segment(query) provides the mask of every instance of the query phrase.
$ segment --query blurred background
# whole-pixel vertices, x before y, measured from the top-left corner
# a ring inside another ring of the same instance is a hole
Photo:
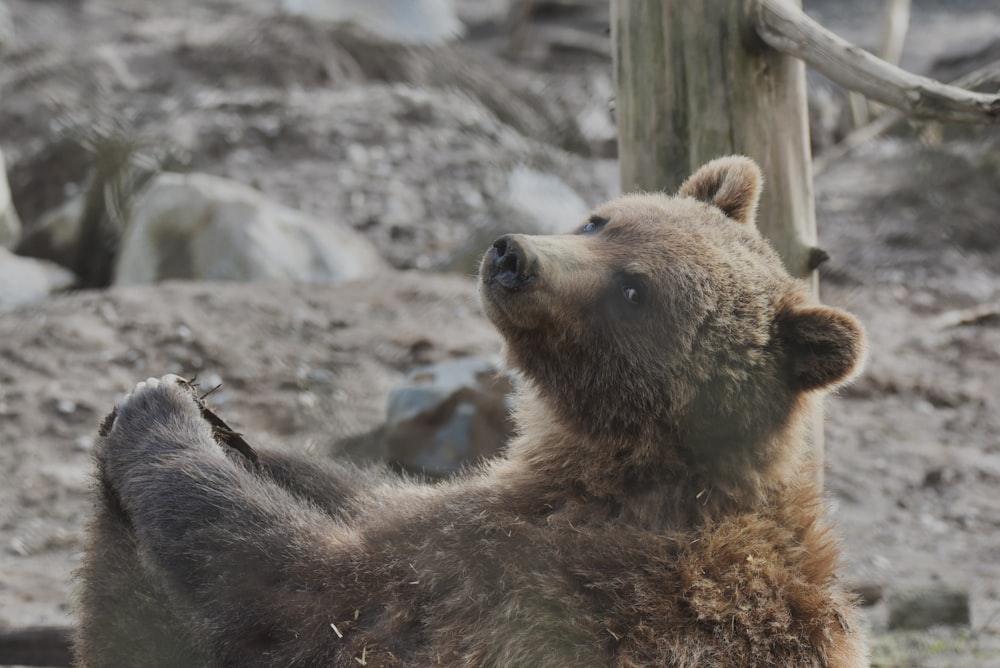
[[[498,370],[499,339],[480,311],[473,277],[482,252],[499,233],[559,233],[576,225],[589,208],[619,193],[608,2],[593,0],[0,0],[0,481],[0,630],[72,623],[72,573],[79,559],[96,425],[135,381],[169,372],[196,376],[205,388],[220,384],[212,405],[251,442],[387,461],[400,468],[444,476],[500,447],[509,429],[504,396],[511,384]],[[846,552],[845,578],[865,599],[877,666],[1000,666],[1000,129],[899,121],[857,138],[884,113],[810,71],[809,102],[820,244],[832,257],[819,271],[822,299],[857,313],[870,331],[868,372],[826,404],[826,486]],[[913,0],[900,58],[903,68],[947,82],[1000,62],[1000,7],[995,0]],[[883,46],[884,4],[859,0],[804,0],[807,13],[845,38],[875,53]]]

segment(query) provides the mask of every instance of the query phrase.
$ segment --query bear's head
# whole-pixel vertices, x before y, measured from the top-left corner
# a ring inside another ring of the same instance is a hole
[[[753,223],[762,180],[758,166],[746,157],[726,157],[707,164],[688,179],[673,198],[664,194],[630,194],[599,207],[573,234],[546,236],[505,235],[497,240],[482,259],[480,289],[485,311],[505,339],[507,360],[526,380],[520,408],[522,423],[535,417],[552,424],[561,437],[523,445],[541,449],[530,456],[541,466],[548,464],[579,471],[582,485],[595,495],[625,480],[684,478],[735,494],[745,483],[757,486],[800,465],[810,394],[846,382],[857,370],[865,348],[862,328],[850,314],[814,303],[806,284],[791,277]],[[555,461],[580,458],[578,465]]]

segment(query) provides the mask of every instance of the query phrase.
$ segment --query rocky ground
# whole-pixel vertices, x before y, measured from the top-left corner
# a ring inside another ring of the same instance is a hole
[[[0,149],[5,155],[13,199],[28,240],[47,213],[93,190],[92,168],[114,140],[129,145],[128,179],[108,180],[125,204],[138,176],[161,167],[218,174],[252,186],[279,202],[366,236],[393,270],[343,285],[237,284],[173,281],[158,285],[84,289],[0,313],[0,618],[0,627],[71,623],[71,579],[88,505],[89,453],[99,418],[134,381],[166,372],[197,374],[204,384],[224,383],[213,402],[226,419],[256,441],[333,454],[338,439],[369,433],[384,421],[388,393],[417,365],[498,352],[498,339],[480,312],[471,275],[475,255],[500,231],[568,228],[584,209],[615,193],[610,73],[600,3],[548,2],[518,28],[504,24],[510,2],[458,2],[468,35],[457,47],[407,50],[302,19],[274,16],[268,2],[101,0],[0,0],[9,10],[16,40],[6,42],[0,25]],[[822,269],[823,300],[854,311],[868,325],[871,347],[868,370],[857,383],[827,402],[826,483],[846,548],[846,577],[880,601],[866,610],[876,639],[875,666],[1000,666],[1000,261],[1000,142],[995,131],[926,127],[900,129],[826,168],[816,181],[821,244],[833,257]],[[989,0],[914,4],[914,27],[904,62],[914,69],[952,74],[1000,35],[1000,18]],[[971,595],[970,624],[908,633],[887,631],[891,599],[940,585]],[[805,5],[828,24],[864,44],[873,40],[869,4],[816,2]],[[116,219],[104,214],[104,235]]]

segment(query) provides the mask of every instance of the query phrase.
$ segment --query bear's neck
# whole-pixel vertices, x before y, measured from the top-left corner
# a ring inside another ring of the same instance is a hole
[[[587,431],[572,423],[547,404],[544,397],[530,388],[522,388],[515,413],[519,434],[510,442],[504,466],[508,480],[520,480],[533,497],[554,508],[566,504],[589,506],[598,516],[607,513],[647,526],[674,528],[699,524],[739,512],[748,512],[771,506],[789,494],[797,495],[816,486],[805,453],[805,425],[795,418],[763,436],[757,434],[741,443],[737,434],[726,446],[739,456],[719,456],[710,462],[699,462],[693,453],[718,444],[699,443],[699,435],[677,425],[653,424],[634,428],[627,433]],[[812,413],[797,407],[790,415],[808,415]]]

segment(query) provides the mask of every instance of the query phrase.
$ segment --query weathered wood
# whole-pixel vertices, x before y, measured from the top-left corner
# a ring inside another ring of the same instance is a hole
[[[886,0],[882,21],[879,52],[879,57],[892,65],[899,65],[909,24],[911,0]],[[860,93],[852,91],[849,94],[849,103],[854,129],[867,126],[870,121],[870,112],[867,99]]]
[[[744,153],[759,163],[765,175],[765,187],[758,216],[758,227],[776,248],[792,275],[812,280],[809,257],[816,238],[803,63],[770,49],[755,39],[744,14],[742,3],[734,0],[683,1],[612,0],[612,36],[615,59],[616,101],[622,190],[673,190],[697,167],[711,159],[731,153]]]
[[[830,32],[808,17],[791,0],[750,0],[754,26],[762,39],[775,49],[801,59],[849,90],[860,92],[870,99],[903,111],[910,117],[963,123],[1000,124],[1000,96],[968,91],[907,72],[880,59]]]
[[[816,228],[809,143],[804,63],[767,47],[757,38],[741,0],[611,0],[611,19],[622,190],[673,191],[696,167],[719,156],[741,152],[757,161],[764,173],[765,185],[758,214],[758,227],[778,251],[790,273],[818,287],[811,262],[815,257]],[[822,463],[822,417],[819,411],[810,434],[817,462]],[[821,464],[816,473],[822,478]]]
[[[898,65],[901,60],[905,38],[909,27],[911,4],[911,0],[887,0],[884,9],[880,41],[879,57],[894,65]]]

